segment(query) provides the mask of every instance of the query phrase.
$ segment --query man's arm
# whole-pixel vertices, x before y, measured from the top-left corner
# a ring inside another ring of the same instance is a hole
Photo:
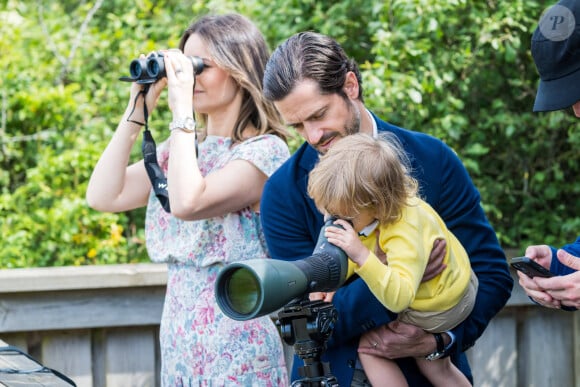
[[[422,194],[444,220],[449,228],[463,244],[469,255],[472,268],[479,280],[479,287],[473,312],[467,319],[452,331],[455,337],[454,347],[449,350],[464,351],[473,345],[483,332],[491,320],[505,305],[511,293],[513,283],[504,253],[500,246],[496,236],[481,207],[479,194],[462,164],[455,154],[445,145],[424,142],[424,149],[414,149],[418,158],[423,154],[430,155],[422,160],[415,168],[418,174],[417,178],[422,184]],[[337,343],[354,338],[367,330],[388,322],[393,316],[386,312],[380,313],[375,307],[363,308],[364,304],[373,305],[373,297],[361,280],[357,279],[347,286],[338,290],[333,299],[341,317],[335,326],[333,340]],[[423,356],[427,347],[434,347],[432,334],[420,333],[411,336],[392,334],[387,339],[391,348],[399,348],[396,353],[400,356]]]
[[[472,346],[481,335],[491,320],[505,305],[510,296],[513,283],[504,253],[495,234],[484,213],[480,203],[480,196],[464,166],[455,153],[441,141],[427,135],[399,128],[379,120],[379,130],[393,131],[401,140],[411,160],[413,176],[418,180],[420,187],[420,194],[440,215],[448,227],[462,243],[469,255],[472,268],[479,280],[479,286],[474,308],[470,316],[451,332],[454,337],[454,344],[445,353],[453,351],[458,354]],[[392,348],[399,347],[398,356],[425,356],[425,348],[430,347],[434,348],[433,335],[419,332],[409,335],[394,333],[387,345]],[[353,305],[347,301],[342,304],[341,316],[351,313],[348,307]],[[340,289],[333,298],[333,304],[338,305],[344,290]],[[340,320],[336,324],[335,331],[350,331],[349,327],[340,327]],[[359,326],[351,326],[353,332],[359,332]],[[359,293],[361,302],[368,301]],[[366,321],[368,316],[361,315],[361,320]],[[444,335],[447,341],[449,335]]]
[[[455,335],[456,341],[455,346],[460,351],[464,351],[471,347],[484,331],[492,318],[504,307],[511,293],[513,285],[513,280],[510,274],[504,252],[499,244],[495,233],[488,221],[481,206],[479,193],[473,184],[466,170],[457,156],[447,146],[442,146],[440,158],[442,162],[439,201],[433,206],[444,220],[449,228],[461,242],[469,255],[471,266],[477,276],[479,283],[475,305],[473,311],[467,319],[452,331]]]
[[[305,258],[311,255],[315,247],[319,233],[324,223],[323,215],[317,211],[313,212],[306,201],[305,194],[300,191],[300,181],[296,182],[295,158],[286,163],[267,180],[262,195],[260,209],[262,226],[270,255],[273,259],[292,261]]]
[[[491,320],[505,304],[511,293],[513,283],[503,251],[480,205],[479,195],[461,162],[449,148],[440,143],[425,142],[413,149],[419,164],[415,169],[422,187],[422,195],[441,216],[465,247],[470,257],[472,267],[480,283],[475,307],[470,317],[455,329],[456,347],[462,350],[468,349],[483,332]],[[261,204],[262,224],[272,258],[288,260],[301,259],[311,254],[323,222],[322,216],[299,189],[301,182],[286,164],[266,182]],[[328,344],[328,348],[359,337],[362,333],[391,321],[394,316],[379,303],[362,280],[356,277],[338,290],[332,300],[340,316],[334,327],[333,336]],[[426,342],[434,339],[426,333],[422,339]],[[402,336],[401,341],[410,341]],[[421,160],[421,155],[429,155]],[[419,357],[425,353],[416,353]]]
[[[328,342],[328,349],[331,350],[335,346],[339,346],[354,339],[358,339],[362,334],[377,327],[381,326],[395,320],[397,315],[387,310],[371,292],[365,282],[356,275],[353,281],[343,286],[337,290],[333,298],[333,304],[338,313],[339,317],[334,326],[332,335]]]
[[[578,271],[562,263],[557,257],[557,249],[552,247],[552,258],[551,262],[550,271],[558,275],[567,275],[572,273]],[[580,237],[578,237],[575,242],[566,245],[561,247],[565,251],[573,256],[580,257]]]

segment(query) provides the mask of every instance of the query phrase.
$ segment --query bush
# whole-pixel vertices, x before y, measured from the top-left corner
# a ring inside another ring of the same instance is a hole
[[[250,17],[261,28],[272,48],[300,30],[315,30],[335,37],[361,65],[367,106],[391,123],[440,137],[459,154],[481,193],[484,208],[504,247],[522,249],[531,242],[561,245],[575,239],[580,221],[580,207],[577,203],[580,135],[576,129],[577,121],[567,112],[536,114],[531,113],[538,77],[530,53],[530,37],[543,9],[552,3],[543,1],[471,2],[464,0],[393,0],[385,3],[372,0],[273,0],[269,2],[223,0],[188,2],[169,0],[159,2],[118,0],[89,2],[0,2],[0,33],[11,38],[0,41],[0,65],[4,70],[0,85],[0,223],[0,267],[18,267],[97,264],[147,261],[143,235],[144,209],[118,214],[104,214],[87,208],[84,195],[91,170],[108,141],[127,102],[129,85],[118,81],[119,76],[128,74],[128,63],[139,54],[165,47],[176,47],[182,30],[197,16],[208,12],[237,11]],[[149,122],[157,141],[164,135],[169,112],[163,100]],[[292,151],[300,145],[299,136],[289,141]],[[141,157],[137,145],[132,158]]]

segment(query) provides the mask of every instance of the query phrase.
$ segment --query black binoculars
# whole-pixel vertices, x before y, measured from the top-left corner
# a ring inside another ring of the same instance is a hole
[[[166,75],[163,52],[155,52],[144,58],[133,59],[130,64],[129,68],[130,76],[128,77],[124,76],[119,78],[121,81],[134,82],[141,84],[149,84],[167,76]],[[204,66],[203,61],[200,57],[194,56],[188,56],[193,66],[194,75],[200,74],[203,70]]]

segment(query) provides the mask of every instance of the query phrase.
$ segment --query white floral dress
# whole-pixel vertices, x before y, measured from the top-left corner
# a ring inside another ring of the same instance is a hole
[[[289,384],[280,336],[274,324],[268,316],[246,321],[235,321],[224,315],[216,304],[214,293],[214,283],[219,270],[227,263],[257,258],[268,258],[266,246],[258,213],[249,208],[222,216],[196,221],[182,221],[165,212],[153,192],[149,200],[146,219],[146,239],[148,252],[153,262],[168,262],[168,282],[160,330],[160,343],[162,360],[161,375],[161,386],[285,386]],[[245,141],[233,147],[231,139],[209,135],[199,146],[198,164],[204,177],[220,168],[235,159],[248,160],[269,177],[289,156],[288,147],[278,136],[262,135]],[[166,173],[168,154],[166,143],[158,148],[158,159],[161,167]]]

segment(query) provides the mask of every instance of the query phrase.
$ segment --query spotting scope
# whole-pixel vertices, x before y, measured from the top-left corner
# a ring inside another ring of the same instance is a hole
[[[333,291],[340,287],[346,280],[348,259],[343,250],[328,242],[323,233],[328,226],[342,227],[333,223],[336,218],[329,218],[321,229],[316,246],[311,256],[294,261],[285,261],[270,259],[251,259],[227,265],[220,271],[216,280],[215,294],[218,305],[225,315],[235,320],[243,321],[262,316],[275,311],[297,298],[301,298],[308,293]]]

